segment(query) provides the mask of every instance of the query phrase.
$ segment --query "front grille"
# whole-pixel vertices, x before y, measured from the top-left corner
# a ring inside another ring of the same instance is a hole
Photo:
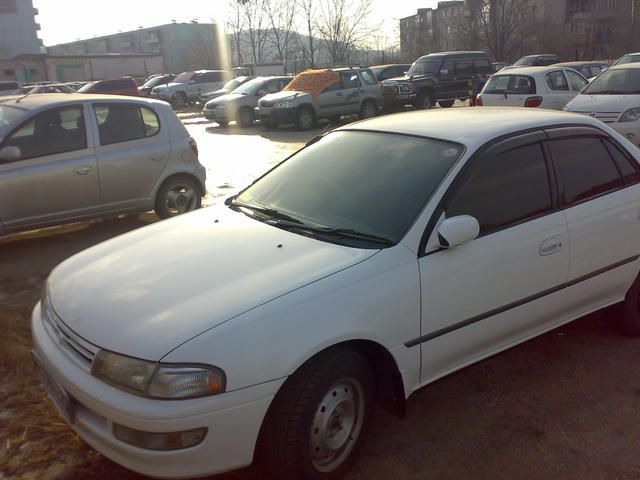
[[[274,106],[274,102],[270,101],[266,101],[262,100],[261,102],[260,100],[260,106],[263,107],[272,107]]]
[[[52,337],[57,340],[61,348],[71,353],[88,367],[93,360],[99,349],[98,347],[85,340],[73,332],[58,316],[53,309],[47,296],[43,301],[42,306],[42,312],[46,326],[47,326]]]
[[[613,123],[617,121],[621,114],[621,112],[591,112],[577,111],[573,113],[576,113],[594,118],[595,118],[605,123]]]

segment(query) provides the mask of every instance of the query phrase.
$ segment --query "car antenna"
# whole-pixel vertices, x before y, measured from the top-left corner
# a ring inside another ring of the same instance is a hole
[[[25,98],[31,94],[35,88],[35,87],[31,89],[27,92],[27,93],[16,100],[16,104],[18,103]]]

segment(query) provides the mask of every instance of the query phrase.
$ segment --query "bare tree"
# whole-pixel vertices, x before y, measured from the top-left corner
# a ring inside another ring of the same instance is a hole
[[[285,71],[288,72],[287,58],[289,45],[293,30],[296,7],[295,0],[266,0],[264,3],[266,16],[267,15],[271,31],[270,41],[277,51],[279,60],[283,62]]]
[[[242,24],[246,39],[249,44],[253,65],[264,61],[263,56],[267,39],[269,32],[268,25],[268,21],[264,11],[267,0],[237,0],[240,5]]]
[[[477,17],[482,35],[487,48],[493,59],[501,61],[517,57],[522,53],[524,44],[527,38],[532,32],[533,22],[529,21],[534,17],[532,0],[476,0],[474,4],[476,9],[474,13]]]
[[[325,43],[334,65],[336,64],[348,62],[349,51],[361,45],[367,39],[369,32],[367,21],[370,14],[373,0],[318,0],[320,7],[320,14],[318,18],[318,31]]]
[[[315,36],[317,33],[317,29],[315,17],[317,12],[316,0],[296,0],[297,7],[300,9],[300,18],[301,28],[296,31],[296,37],[297,43],[302,53],[305,63],[311,68],[315,69],[318,51],[318,47]],[[302,35],[299,31],[302,30]]]
[[[226,32],[231,38],[231,59],[235,57],[237,65],[243,65],[242,44],[242,30],[243,24],[242,20],[241,3],[239,0],[230,0],[230,11],[226,23]]]

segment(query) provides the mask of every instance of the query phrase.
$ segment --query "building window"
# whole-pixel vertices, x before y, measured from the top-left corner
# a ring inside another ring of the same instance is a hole
[[[29,72],[32,75],[36,75],[38,74],[38,70],[35,68],[31,68],[30,67]]]
[[[15,75],[15,71],[11,69],[5,69],[3,72],[4,75],[7,76],[11,76]]]

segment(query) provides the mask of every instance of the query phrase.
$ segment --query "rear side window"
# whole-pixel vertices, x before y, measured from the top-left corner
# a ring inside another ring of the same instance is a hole
[[[541,215],[552,210],[552,200],[546,161],[541,147],[538,143],[514,149],[494,156],[484,156],[467,171],[462,184],[447,203],[445,210],[447,217],[466,214],[474,216],[479,222],[481,235],[490,233]]]
[[[545,80],[549,88],[554,91],[568,91],[569,87],[566,79],[562,71],[555,71],[549,73],[545,75]]]
[[[481,74],[485,74],[492,73],[492,68],[490,63],[489,60],[481,59],[477,60],[473,60],[473,69],[476,73]]]
[[[640,181],[640,175],[638,172],[638,166],[636,161],[624,153],[615,145],[611,141],[604,139],[603,141],[607,149],[611,155],[621,175],[625,185],[629,185],[637,183]]]
[[[608,151],[600,139],[596,137],[580,137],[554,140],[549,142],[554,161],[558,167],[563,188],[562,199],[564,204],[571,205],[622,187],[622,179]]]
[[[82,106],[47,110],[37,115],[22,125],[8,137],[2,146],[14,146],[21,149],[21,160],[86,149],[87,145],[85,123]]]
[[[457,60],[455,63],[456,74],[459,75],[470,75],[473,73],[472,62],[471,60]]]
[[[361,70],[360,72],[365,84],[370,85],[374,85],[378,83],[375,78],[373,74],[370,70]]]
[[[109,104],[94,104],[94,111],[98,125],[101,145],[107,145],[135,140],[156,135],[160,129],[160,124],[157,115],[150,109],[137,104],[127,103],[113,103]]]

